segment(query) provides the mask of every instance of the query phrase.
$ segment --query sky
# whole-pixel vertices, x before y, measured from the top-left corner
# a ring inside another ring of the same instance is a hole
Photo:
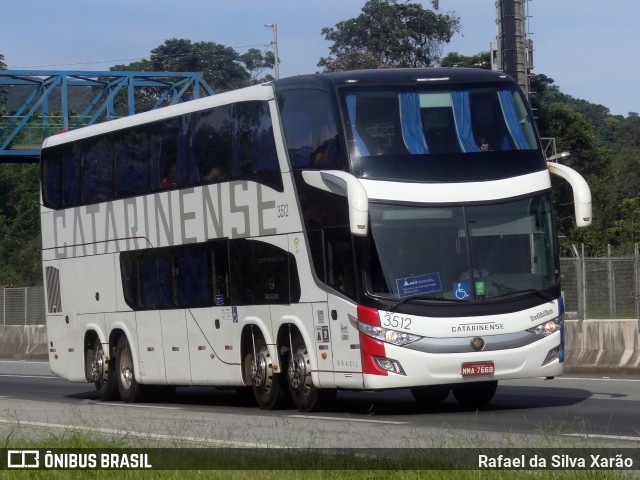
[[[163,0],[18,0],[4,0],[0,8],[0,51],[9,69],[69,70],[107,70],[115,64],[124,64],[150,57],[151,50],[174,38],[213,42],[232,47],[242,54],[249,48],[268,49],[274,38],[273,29],[264,25],[277,23],[280,77],[317,72],[319,58],[328,56],[330,43],[322,36],[321,29],[359,15],[366,0],[193,0],[179,2]],[[630,112],[640,112],[640,0],[529,0],[529,30],[534,43],[534,72],[553,78],[563,93],[608,107],[612,114],[625,116]],[[496,35],[495,0],[440,0],[440,12],[453,12],[461,19],[461,29],[444,48],[444,55],[450,51],[470,56],[488,50]],[[427,8],[431,8],[430,0],[414,0]]]

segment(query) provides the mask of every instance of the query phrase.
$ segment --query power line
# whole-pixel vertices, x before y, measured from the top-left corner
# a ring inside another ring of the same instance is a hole
[[[84,65],[101,64],[119,62],[131,62],[151,59],[146,57],[136,57],[134,58],[113,59],[107,60],[99,60],[79,62],[55,64],[22,66],[13,66],[7,68],[9,69],[15,70],[41,68],[62,67]],[[229,47],[235,50],[240,49],[256,47],[264,47],[265,51],[273,44],[271,43],[256,44]],[[159,55],[155,58],[178,58],[189,55],[190,53],[185,54]]]

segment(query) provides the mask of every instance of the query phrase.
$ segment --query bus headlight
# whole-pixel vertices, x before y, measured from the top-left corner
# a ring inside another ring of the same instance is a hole
[[[563,327],[564,319],[564,314],[554,319],[545,322],[527,330],[529,332],[542,336],[547,336],[552,334],[559,330]]]
[[[403,332],[385,328],[380,326],[376,326],[368,324],[359,319],[356,319],[349,315],[352,324],[357,327],[360,332],[375,339],[398,346],[403,346],[415,342],[423,337]]]

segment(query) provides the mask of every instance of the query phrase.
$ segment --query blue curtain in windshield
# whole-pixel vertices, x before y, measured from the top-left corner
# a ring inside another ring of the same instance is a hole
[[[356,95],[347,95],[346,98],[347,107],[349,118],[351,125],[352,133],[356,146],[356,156],[368,156],[369,154],[368,150],[364,142],[358,133],[356,129]]]
[[[454,118],[456,124],[459,142],[464,152],[478,152],[480,149],[474,140],[471,122],[469,91],[452,91],[452,98]]]
[[[508,129],[515,142],[518,149],[532,149],[526,137],[519,119],[513,100],[513,93],[509,90],[499,90],[498,94]]]
[[[420,114],[420,102],[418,93],[399,94],[400,100],[401,126],[405,145],[411,154],[425,154],[429,153],[424,136],[424,132]]]

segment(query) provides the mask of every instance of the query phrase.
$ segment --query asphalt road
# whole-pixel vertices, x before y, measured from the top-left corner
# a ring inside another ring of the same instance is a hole
[[[0,361],[0,434],[5,438],[44,438],[48,436],[85,435],[92,438],[107,437],[145,444],[260,447],[264,446],[317,447],[427,447],[549,447],[554,446],[639,447],[640,443],[640,378],[571,376],[550,380],[536,379],[502,382],[492,403],[478,410],[461,407],[451,396],[444,402],[433,405],[417,403],[407,390],[380,392],[340,392],[332,410],[305,415],[295,410],[261,411],[250,399],[231,390],[197,387],[178,388],[172,401],[139,404],[109,403],[99,401],[92,385],[70,383],[51,375],[46,363]]]

